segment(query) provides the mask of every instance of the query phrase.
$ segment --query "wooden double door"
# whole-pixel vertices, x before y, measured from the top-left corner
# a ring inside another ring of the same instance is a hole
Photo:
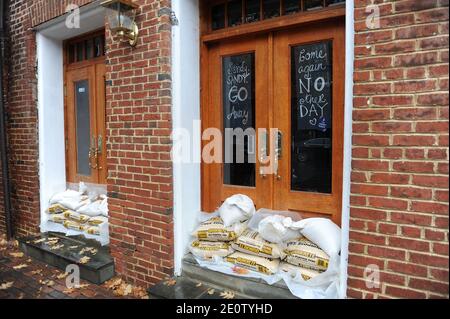
[[[202,129],[219,128],[222,133],[223,155],[221,161],[202,165],[202,201],[204,210],[213,211],[227,198],[234,194],[245,194],[252,198],[257,208],[267,208],[298,212],[305,216],[318,216],[331,218],[337,225],[341,222],[344,119],[345,29],[344,22],[336,21],[332,23],[313,24],[296,29],[272,32],[256,36],[239,38],[208,44],[206,57],[207,65],[203,67],[202,96]],[[239,130],[244,131],[243,137],[237,137]],[[211,142],[204,139],[204,146]]]

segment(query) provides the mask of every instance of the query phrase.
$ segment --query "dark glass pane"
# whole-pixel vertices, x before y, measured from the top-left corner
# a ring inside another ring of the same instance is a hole
[[[90,136],[90,117],[89,84],[89,80],[83,80],[75,83],[76,111],[76,117],[77,161],[77,170],[78,174],[87,176],[91,175],[91,170],[89,164]]]
[[[225,27],[225,4],[220,4],[213,7],[212,8],[211,16],[212,20],[212,24],[211,26],[212,30],[216,30],[221,29]]]
[[[77,62],[83,61],[84,59],[84,43],[82,42],[80,42],[76,44],[76,50]]]
[[[300,10],[300,1],[298,0],[285,0],[284,3],[284,14],[287,15],[299,12]]]
[[[257,21],[261,20],[260,19],[260,0],[247,0],[246,3],[246,9],[245,22],[249,23]]]
[[[228,27],[231,27],[236,26],[242,24],[242,1],[240,0],[233,0],[235,1],[230,1],[228,4]]]
[[[305,10],[311,10],[318,9],[323,7],[323,0],[305,0],[304,2],[304,6]]]
[[[68,55],[69,63],[74,63],[75,61],[75,47],[72,43],[71,45],[69,45],[68,51]]]
[[[255,67],[254,65],[255,57],[254,53],[250,53],[232,56],[223,57],[223,63],[222,67],[223,77],[223,111],[224,117],[223,121],[225,130],[224,165],[224,184],[255,187],[255,164],[256,160],[255,141],[256,143],[255,134],[246,130],[255,128]],[[245,137],[242,133],[240,137],[234,136],[231,138],[230,131],[226,129],[233,129],[236,134],[240,130],[250,134]]]
[[[99,57],[103,55],[104,53],[104,41],[102,36],[98,36],[94,38],[94,55],[95,57]]]
[[[291,165],[292,169],[291,176],[291,190],[322,193],[331,193],[332,169],[332,48],[331,41],[323,42],[298,46],[292,48],[292,117]]]
[[[263,3],[264,15],[264,19],[267,19],[280,16],[280,0],[264,0]]]
[[[94,40],[90,39],[85,42],[86,52],[86,59],[92,59],[94,56],[94,48],[93,41]]]

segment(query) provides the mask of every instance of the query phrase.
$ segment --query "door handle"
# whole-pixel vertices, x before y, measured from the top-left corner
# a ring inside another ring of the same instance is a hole
[[[102,155],[103,151],[103,139],[102,135],[99,135],[97,139],[97,143],[96,160],[98,169],[102,169],[104,168],[100,166],[98,162],[99,156],[100,155]]]
[[[265,132],[260,133],[259,137],[260,141],[259,142],[261,146],[260,151],[260,165],[266,161],[268,154],[268,144],[267,146],[268,140],[268,135],[267,131],[263,131]],[[266,178],[267,176],[263,167],[260,167],[260,175],[262,178]]]
[[[282,144],[283,146],[283,133],[279,130],[277,130],[277,132],[275,144],[275,173],[277,180],[281,180],[282,178],[280,174],[279,176],[279,162],[282,157],[283,153]]]

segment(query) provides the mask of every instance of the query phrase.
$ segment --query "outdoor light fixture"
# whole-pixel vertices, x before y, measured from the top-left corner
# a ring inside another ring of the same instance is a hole
[[[138,5],[129,0],[105,0],[101,5],[107,9],[107,16],[110,29],[113,34],[119,36],[120,38],[128,40],[131,46],[135,46],[137,42],[139,30],[137,25],[135,22],[136,12]]]

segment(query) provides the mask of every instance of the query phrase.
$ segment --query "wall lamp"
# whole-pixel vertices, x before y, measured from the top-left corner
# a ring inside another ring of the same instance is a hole
[[[130,45],[134,47],[137,43],[139,32],[138,26],[135,21],[138,5],[129,0],[106,0],[100,4],[107,9],[107,17],[110,29],[113,35],[117,35],[122,39],[128,40]]]

